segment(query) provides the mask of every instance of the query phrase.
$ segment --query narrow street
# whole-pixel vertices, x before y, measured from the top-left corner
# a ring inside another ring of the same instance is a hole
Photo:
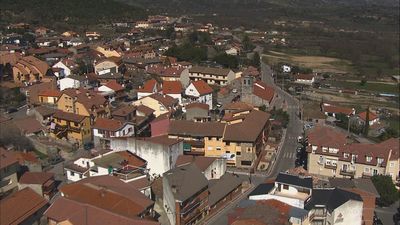
[[[252,187],[238,198],[233,201],[215,215],[209,218],[202,224],[213,225],[222,225],[228,223],[227,216],[242,200],[246,199],[248,194],[258,185],[262,183],[267,179],[276,177],[279,172],[287,170],[294,167],[295,165],[297,142],[298,135],[302,135],[303,129],[302,123],[298,116],[299,114],[299,104],[297,100],[277,86],[275,84],[272,75],[273,72],[270,67],[261,61],[261,67],[262,81],[274,87],[275,90],[279,96],[288,105],[287,110],[290,118],[285,137],[282,144],[281,150],[279,151],[273,167],[268,174],[263,176],[257,175],[252,175],[251,178]],[[244,180],[249,178],[249,176],[244,172],[240,175]]]

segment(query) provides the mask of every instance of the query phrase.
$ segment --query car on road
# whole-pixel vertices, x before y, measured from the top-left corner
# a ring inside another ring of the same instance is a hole
[[[217,108],[221,108],[222,107],[222,103],[219,102],[216,104]]]
[[[237,89],[233,89],[232,92],[233,93],[235,94],[239,91]]]

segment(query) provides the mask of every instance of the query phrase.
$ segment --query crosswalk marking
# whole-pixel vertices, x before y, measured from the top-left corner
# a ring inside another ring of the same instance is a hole
[[[283,158],[295,158],[296,157],[296,153],[292,152],[285,152],[283,156]]]

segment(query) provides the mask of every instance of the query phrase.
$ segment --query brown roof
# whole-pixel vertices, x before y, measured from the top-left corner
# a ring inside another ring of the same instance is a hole
[[[54,118],[59,119],[65,120],[67,121],[78,122],[78,123],[84,120],[87,117],[73,113],[69,113],[61,111],[62,110],[57,110],[53,115]]]
[[[45,128],[41,125],[42,124],[33,117],[27,117],[19,119],[13,120],[12,120],[14,123],[23,134],[31,134],[40,132],[44,130]]]
[[[0,147],[0,169],[6,168],[7,167],[16,163],[18,163],[18,161],[14,152],[5,150],[4,148]]]
[[[27,56],[25,57],[24,57],[17,62],[17,64],[20,64],[31,68],[32,71],[36,71],[44,75],[50,67],[49,66],[47,63],[33,56]]]
[[[180,139],[172,138],[168,138],[168,136],[166,135],[160,135],[162,136],[158,136],[147,138],[143,138],[142,140],[158,144],[172,146],[170,145],[174,145],[183,141]]]
[[[230,71],[231,71],[230,69],[220,68],[203,67],[199,66],[195,66],[189,69],[189,73],[196,73],[209,74],[221,76],[227,76]]]
[[[140,112],[144,113],[147,117],[148,116],[154,113],[155,110],[152,109],[146,106],[142,105],[138,105],[136,108],[137,111]]]
[[[224,110],[236,110],[234,111],[238,110],[240,111],[247,110],[252,110],[254,107],[250,104],[243,102],[237,101],[239,102],[232,102],[225,105],[223,107]]]
[[[106,130],[111,131],[117,131],[124,127],[126,124],[126,122],[123,122],[119,120],[110,119],[106,118],[97,118],[93,126],[94,129]]]
[[[78,173],[83,174],[87,172],[88,172],[89,168],[80,166],[74,163],[69,163],[65,165],[64,168],[68,170],[71,170]]]
[[[62,91],[62,94],[65,94],[73,98],[77,98],[77,102],[79,102],[84,105],[87,110],[91,109],[94,107],[98,108],[102,108],[107,102],[107,99],[96,91],[89,90],[82,88],[77,89],[69,88]]]
[[[61,92],[57,90],[53,89],[47,89],[39,91],[38,96],[56,97],[59,97],[61,94]]]
[[[150,74],[155,74],[161,77],[175,77],[179,78],[184,68],[170,67],[166,67],[162,65],[152,65],[154,66],[149,66],[146,71]]]
[[[14,193],[6,198],[0,201],[0,225],[15,225],[20,224],[35,213],[40,209],[45,206],[46,206],[47,202],[44,198],[32,190],[32,189],[28,187]]]
[[[40,114],[45,117],[53,115],[56,111],[56,109],[50,107],[44,106],[38,106],[40,107],[35,107],[34,110]]]
[[[162,90],[163,94],[181,94],[182,90],[182,85],[180,81],[164,81],[162,85]]]
[[[137,92],[152,93],[155,87],[156,91],[159,89],[159,85],[158,85],[156,80],[155,79],[151,79],[151,80],[146,81],[143,86],[143,87],[138,89]]]
[[[345,147],[343,146],[347,144],[347,135],[332,128],[325,126],[316,126],[315,128],[309,131],[308,136],[307,134],[309,144],[312,145],[319,146],[334,147],[339,149]]]
[[[375,113],[371,112],[369,112],[369,121],[377,119],[378,117]],[[358,116],[364,121],[366,121],[366,116],[367,112],[365,111],[358,114]]]
[[[19,183],[24,184],[40,184],[42,185],[51,179],[54,179],[54,173],[40,172],[25,172],[21,177],[19,181]]]
[[[151,186],[151,181],[146,177],[142,177],[144,178],[141,178],[128,182],[128,184],[132,185],[135,189],[140,190],[147,188]]]
[[[57,222],[68,221],[73,224],[98,225],[118,224],[123,225],[157,225],[160,223],[153,221],[151,221],[136,217],[137,218],[129,218],[95,206],[77,201],[72,200],[62,197],[60,197],[46,210],[45,215],[49,218]]]
[[[331,105],[323,105],[323,110],[324,112],[333,113],[342,113],[346,115],[349,115],[353,113],[353,109],[349,108],[342,107]]]
[[[313,77],[314,79],[314,75],[312,74],[297,74],[294,76],[296,80],[300,79],[301,80],[312,80]]]
[[[176,135],[182,137],[182,136],[197,137],[222,137],[224,133],[225,124],[217,122],[212,122],[198,123],[193,121],[177,120],[171,120],[169,130],[169,134],[172,135]]]
[[[65,185],[59,189],[64,195],[65,198],[84,203],[121,215],[131,218],[135,218],[145,212],[154,205],[154,202],[149,199],[130,185],[125,183],[116,177],[107,175],[101,176],[90,177],[71,184]]]
[[[154,93],[154,94],[147,96],[156,100],[166,107],[171,107],[178,103],[178,100],[174,98],[167,95],[157,94],[159,93]]]
[[[109,168],[110,166],[117,169],[120,169],[128,165],[133,166],[137,168],[145,168],[147,164],[146,160],[145,160],[138,156],[128,151],[121,151],[119,152],[113,152],[95,159],[93,161],[96,165],[105,168]]]
[[[176,161],[176,166],[180,166],[185,165],[190,163],[194,163],[200,170],[204,172],[217,158],[213,157],[196,156],[188,155],[179,155]]]
[[[193,102],[195,103],[191,103],[185,106],[186,109],[198,108],[203,109],[208,111],[209,109],[209,105],[203,103]]]
[[[39,162],[38,158],[34,152],[22,152],[18,151],[20,152],[15,152],[16,157],[20,165],[24,165],[26,161],[32,163],[39,163]]]
[[[199,93],[200,95],[204,95],[209,94],[213,92],[213,89],[203,80],[200,80],[196,81],[192,82],[192,83],[196,89]]]
[[[22,55],[19,53],[7,53],[5,54],[0,54],[0,64],[2,64],[4,65],[8,63],[11,65],[17,64],[16,63],[20,58],[21,60]]]
[[[106,86],[111,89],[115,91],[116,92],[125,90],[124,89],[124,87],[117,82],[118,81],[113,80],[111,81],[110,81],[103,85]]]
[[[256,110],[252,110],[244,119],[243,121],[238,123],[227,125],[226,130],[224,136],[224,141],[229,141],[250,142],[255,142],[259,136],[264,130],[270,118],[270,114],[262,111]]]
[[[121,116],[123,117],[129,115],[129,114],[134,112],[136,111],[136,107],[132,105],[125,105],[123,106],[122,106],[114,110],[112,113],[113,116]]]
[[[275,95],[275,91],[273,87],[268,85],[261,81],[258,81],[254,83],[253,88],[253,94],[271,103]]]

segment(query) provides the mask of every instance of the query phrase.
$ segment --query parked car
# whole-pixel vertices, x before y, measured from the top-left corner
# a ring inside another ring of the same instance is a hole
[[[239,91],[237,89],[233,89],[232,92],[233,93],[235,94]]]
[[[18,111],[18,109],[16,108],[9,108],[7,111],[8,114],[14,113]]]

